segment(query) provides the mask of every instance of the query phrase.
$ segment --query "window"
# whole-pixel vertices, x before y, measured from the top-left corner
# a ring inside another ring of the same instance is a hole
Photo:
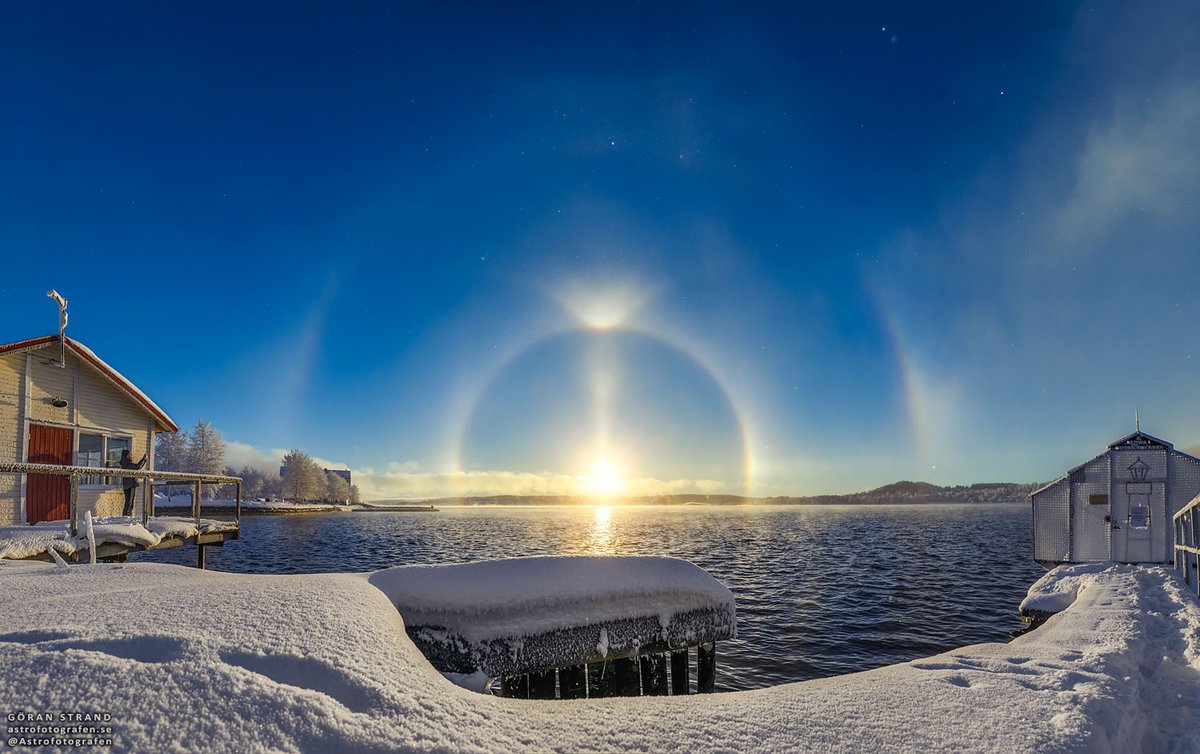
[[[109,436],[101,434],[80,432],[76,457],[76,465],[92,467],[118,467],[122,452],[132,449],[132,438],[125,436]],[[97,475],[82,477],[79,482],[83,485],[111,486],[119,483],[117,478]]]

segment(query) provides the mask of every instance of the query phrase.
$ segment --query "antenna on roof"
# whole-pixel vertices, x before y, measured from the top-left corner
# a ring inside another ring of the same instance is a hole
[[[1140,420],[1139,411],[1135,408],[1135,431],[1140,432]]]
[[[67,300],[56,291],[52,289],[45,294],[55,300],[59,307],[59,328],[60,350],[60,359],[59,364],[60,368],[65,368],[65,337],[64,332],[68,322],[67,305]]]

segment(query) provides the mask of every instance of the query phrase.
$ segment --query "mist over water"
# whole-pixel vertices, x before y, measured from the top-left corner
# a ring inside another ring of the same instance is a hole
[[[974,505],[834,506],[485,507],[443,508],[433,513],[350,513],[304,516],[249,516],[242,519],[242,539],[207,551],[209,569],[248,573],[363,572],[397,565],[447,563],[518,556],[564,554],[665,555],[691,560],[731,588],[738,602],[738,639],[718,644],[718,690],[749,689],[852,672],[922,657],[972,643],[1008,640],[1008,632],[1021,627],[1016,608],[1030,584],[1044,572],[1031,561],[1031,519],[1028,504]],[[195,565],[194,547],[139,554],[137,560]]]

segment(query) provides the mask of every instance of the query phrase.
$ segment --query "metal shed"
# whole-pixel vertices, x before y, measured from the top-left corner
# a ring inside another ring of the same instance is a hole
[[[1110,444],[1104,452],[1068,471],[1066,475],[1032,493],[1034,560],[1048,568],[1058,564],[1089,562],[1166,563],[1172,560],[1172,515],[1200,493],[1200,460],[1177,450],[1169,443],[1139,430]]]

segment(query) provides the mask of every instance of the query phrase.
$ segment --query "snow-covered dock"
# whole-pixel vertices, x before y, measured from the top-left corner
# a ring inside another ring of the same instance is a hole
[[[716,672],[715,642],[736,636],[736,608],[733,594],[709,574],[688,561],[664,557],[555,557],[520,558],[440,566],[406,566],[379,571],[369,581],[386,594],[404,619],[409,636],[439,671],[506,679],[504,695],[556,698],[556,679],[561,698],[592,696],[689,693],[689,647],[697,647],[697,690],[712,691]],[[668,658],[673,683],[668,684]]]
[[[753,691],[696,696],[563,702],[521,701],[482,695],[454,686],[433,668],[407,637],[403,621],[387,597],[363,575],[254,576],[225,574],[157,564],[120,564],[63,568],[25,562],[0,562],[0,708],[15,712],[103,712],[111,715],[114,752],[171,750],[218,752],[338,751],[343,752],[632,752],[1095,751],[1200,751],[1200,605],[1169,568],[1112,565],[1092,573],[1064,570],[1058,580],[1075,599],[1039,628],[1009,643],[980,644],[911,662],[855,674]]]
[[[237,522],[164,516],[148,518],[145,522],[135,517],[114,516],[91,519],[97,559],[119,558],[134,550],[158,549],[185,545],[218,546],[240,534]],[[0,526],[0,559],[21,559],[52,560],[51,549],[65,560],[90,560],[91,541],[85,528],[72,536],[70,521],[42,522],[32,526]]]

